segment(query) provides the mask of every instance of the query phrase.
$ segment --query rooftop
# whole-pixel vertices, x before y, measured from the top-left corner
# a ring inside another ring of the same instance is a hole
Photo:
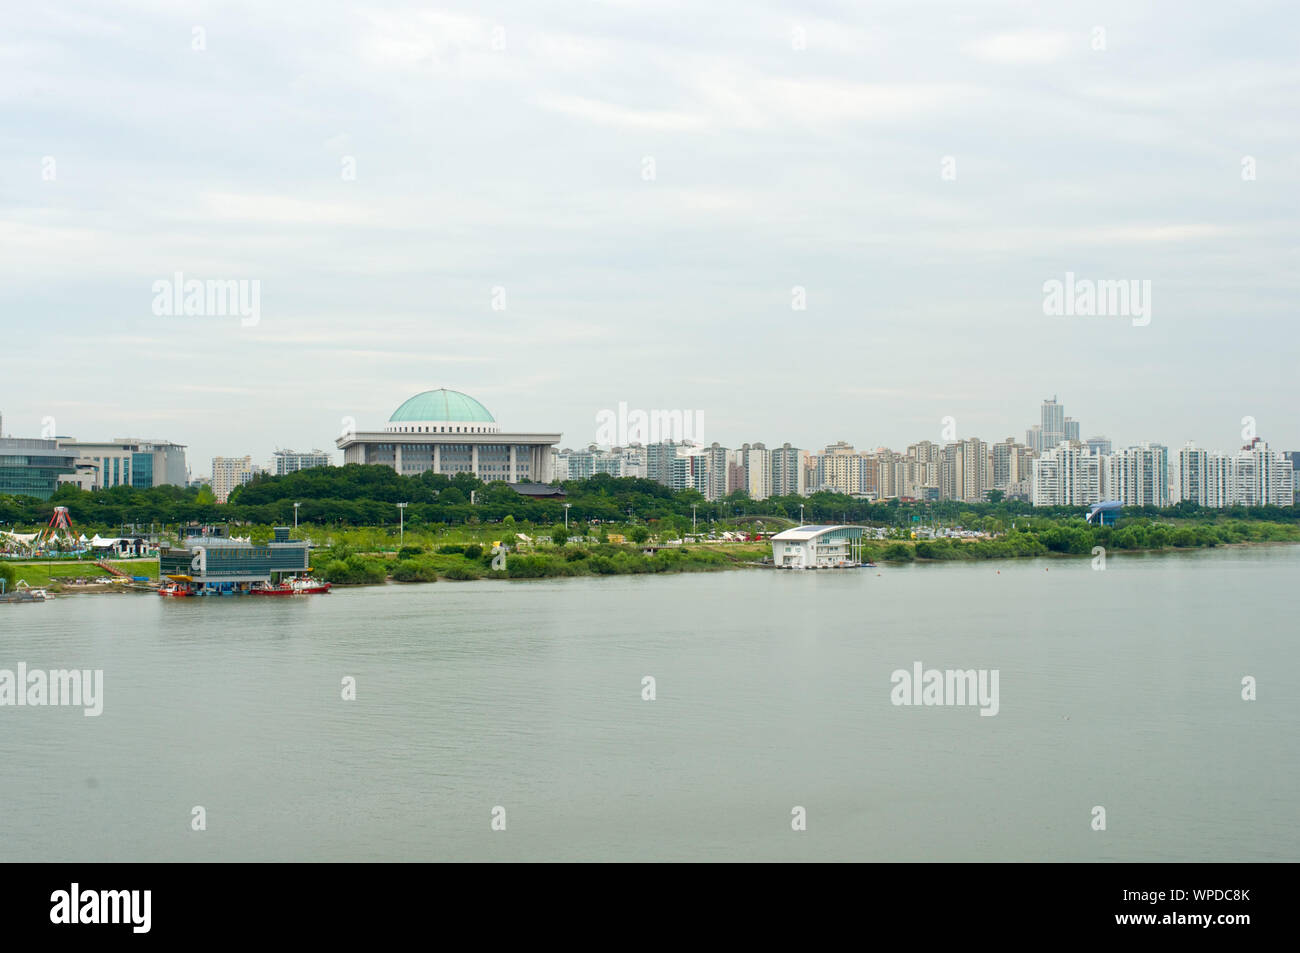
[[[390,419],[390,423],[422,422],[483,423],[495,423],[495,419],[480,402],[463,393],[443,388],[420,393],[410,398],[395,410]]]
[[[775,540],[791,541],[808,540],[834,530],[845,529],[861,529],[861,527],[853,527],[840,524],[834,525],[806,525],[792,528],[778,533],[771,538]]]

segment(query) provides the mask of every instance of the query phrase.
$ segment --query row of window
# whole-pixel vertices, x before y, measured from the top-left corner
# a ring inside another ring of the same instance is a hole
[[[393,428],[394,432],[415,433],[491,433],[496,431],[492,428],[480,426],[459,425],[455,426],[446,425],[439,427],[432,427],[404,426]]]

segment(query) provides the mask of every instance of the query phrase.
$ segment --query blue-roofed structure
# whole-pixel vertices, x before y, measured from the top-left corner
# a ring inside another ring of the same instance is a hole
[[[1110,500],[1094,503],[1086,517],[1087,522],[1099,525],[1114,526],[1124,502],[1117,500]]]

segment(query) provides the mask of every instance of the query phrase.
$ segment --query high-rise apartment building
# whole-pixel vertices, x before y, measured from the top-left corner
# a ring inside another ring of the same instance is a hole
[[[1109,466],[1108,481],[1104,488],[1107,498],[1121,501],[1127,506],[1153,506],[1160,507],[1169,505],[1168,449],[1162,445],[1146,443],[1140,446],[1123,449],[1112,454],[1107,458]]]
[[[1283,455],[1270,451],[1265,443],[1257,438],[1235,453],[1227,454],[1201,449],[1189,443],[1179,451],[1177,493],[1180,500],[1212,508],[1232,506],[1294,505],[1295,478],[1292,463]]]
[[[1008,437],[1003,441],[992,445],[990,449],[991,471],[991,488],[1005,492],[1014,485],[1030,480],[1030,464],[1033,452],[1023,444],[1016,443],[1012,437]]]
[[[860,493],[863,482],[862,473],[864,462],[862,457],[848,442],[840,441],[827,447],[816,459],[816,477],[814,483],[815,489],[850,495]]]
[[[310,452],[302,453],[291,450],[276,450],[273,455],[273,461],[271,469],[272,475],[281,476],[301,470],[315,467],[330,466],[332,461],[329,453],[314,449]]]
[[[738,457],[744,472],[745,488],[750,497],[755,500],[768,499],[773,493],[773,477],[772,454],[762,443],[749,444],[745,442],[738,451]]]
[[[783,496],[806,495],[805,473],[803,464],[804,452],[787,442],[779,448],[774,448],[771,452],[772,496]]]
[[[987,443],[977,438],[970,439],[944,445],[940,471],[939,498],[944,499],[953,499],[971,502],[981,502],[992,485],[989,463],[989,453]]]
[[[671,463],[668,486],[675,491],[694,490],[706,496],[708,481],[709,449],[692,445],[682,445],[677,447]]]
[[[230,494],[236,487],[250,482],[257,473],[250,454],[241,458],[227,457],[212,457],[212,481],[211,486],[216,502],[225,504]]]
[[[715,442],[708,448],[708,483],[705,495],[710,501],[720,499],[730,492],[728,485],[729,469],[736,459],[735,452]]]
[[[905,455],[905,471],[903,483],[903,495],[917,499],[927,499],[932,489],[937,496],[940,479],[940,472],[943,453],[942,447],[927,440],[908,446]]]
[[[1245,506],[1286,506],[1294,504],[1294,472],[1290,462],[1279,453],[1270,451],[1267,444],[1257,437],[1236,453],[1233,464],[1232,483],[1232,503]]]
[[[1101,501],[1103,458],[1093,455],[1077,444],[1060,443],[1054,448],[1045,451],[1033,460],[1030,493],[1033,506],[1087,506]]]

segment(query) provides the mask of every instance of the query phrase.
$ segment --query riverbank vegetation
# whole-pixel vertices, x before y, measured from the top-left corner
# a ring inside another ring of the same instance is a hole
[[[1205,509],[1187,503],[1168,508],[1124,508],[1115,526],[1089,525],[1078,508],[1033,508],[1024,502],[995,499],[987,503],[868,501],[828,493],[754,501],[741,492],[713,502],[692,491],[674,491],[650,480],[597,477],[563,483],[564,500],[525,498],[502,483],[485,484],[466,474],[403,476],[384,466],[350,466],[308,469],[282,477],[261,477],[233,491],[230,503],[218,506],[203,489],[118,487],[93,493],[64,485],[50,501],[0,496],[0,529],[31,530],[47,523],[54,505],[65,505],[80,532],[116,535],[124,527],[170,535],[182,524],[229,523],[233,535],[266,542],[274,525],[293,525],[295,503],[299,504],[295,537],[313,542],[312,571],[339,585],[550,577],[706,571],[756,564],[771,557],[770,543],[757,539],[798,523],[856,523],[866,526],[863,557],[876,562],[927,562],[1091,554],[1097,546],[1116,552],[1176,550],[1234,544],[1300,541],[1300,507]],[[408,503],[400,525],[398,502]]]
[[[810,523],[861,523],[904,528],[936,522],[999,534],[1026,519],[1071,519],[1082,515],[1079,507],[1035,508],[1023,501],[996,500],[978,504],[959,501],[905,502],[896,499],[874,502],[832,493],[753,500],[741,491],[711,502],[695,491],[674,491],[651,480],[603,475],[563,483],[564,500],[522,497],[503,482],[484,483],[467,474],[402,476],[382,465],[354,465],[313,468],[279,477],[261,476],[233,491],[229,503],[216,504],[207,488],[162,486],[144,490],[125,486],[88,492],[66,483],[47,502],[28,497],[0,496],[0,528],[44,526],[56,504],[66,506],[76,526],[113,530],[123,524],[143,525],[234,521],[258,525],[293,524],[297,502],[299,523],[330,527],[384,527],[398,524],[397,502],[406,502],[406,527],[478,525],[513,520],[547,527],[564,522],[567,502],[570,521],[652,523],[684,533],[695,520],[706,525],[747,524],[765,520],[784,526],[801,518]],[[1300,507],[1235,507],[1216,511],[1183,502],[1170,508],[1136,507],[1124,509],[1123,517],[1173,522],[1217,523],[1230,519],[1300,524]]]
[[[346,543],[312,552],[312,570],[330,582],[343,585],[374,584],[390,578],[396,582],[469,581],[487,578],[508,579],[530,579],[587,576],[714,571],[755,564],[771,552],[768,544],[686,545],[645,551],[635,546],[610,544],[593,541],[576,541],[561,546],[549,544],[502,552],[476,545],[445,544],[430,550],[416,546],[405,546],[399,554],[356,553]]]
[[[86,584],[111,584],[115,576],[91,561],[67,559],[42,559],[32,561],[0,560],[0,579],[5,579],[8,588],[12,589],[20,580],[33,588],[45,588],[57,592],[81,579]],[[131,577],[144,577],[150,580],[158,580],[158,562],[155,558],[146,560],[110,561],[110,565]]]

